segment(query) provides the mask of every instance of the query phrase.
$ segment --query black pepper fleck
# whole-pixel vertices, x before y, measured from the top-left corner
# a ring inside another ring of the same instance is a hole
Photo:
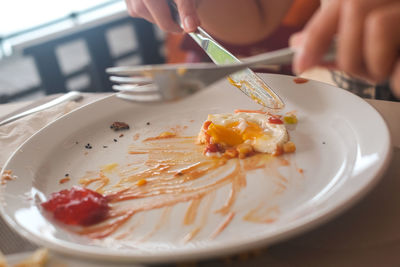
[[[68,177],[70,175],[67,173],[66,172],[65,177]]]
[[[119,141],[117,139],[113,139],[114,143],[115,142]]]
[[[322,144],[326,144],[326,142],[322,142]]]
[[[146,125],[150,125],[150,122],[147,122]]]
[[[103,148],[107,148],[109,146],[105,146],[104,144]]]
[[[92,149],[92,147],[89,143],[84,147],[87,149]]]

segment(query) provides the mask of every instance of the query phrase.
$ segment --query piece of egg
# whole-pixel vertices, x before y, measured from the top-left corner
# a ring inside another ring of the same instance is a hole
[[[270,115],[266,114],[239,112],[241,113],[212,114],[208,115],[207,121],[209,121],[207,129],[203,128],[198,137],[200,143],[206,143],[208,137],[210,143],[219,144],[226,148],[227,147],[235,147],[240,144],[245,143],[252,145],[254,151],[264,153],[274,153],[276,150],[278,145],[282,145],[288,141],[288,134],[284,124],[277,124],[269,122]]]

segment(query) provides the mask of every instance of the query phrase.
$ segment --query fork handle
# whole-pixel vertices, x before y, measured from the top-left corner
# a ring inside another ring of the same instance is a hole
[[[292,61],[295,54],[295,50],[291,48],[285,48],[283,49],[282,49],[257,55],[245,58],[242,58],[241,61],[250,67],[250,66],[255,67],[253,66],[268,65],[277,65],[290,64]]]
[[[290,64],[293,60],[296,50],[293,48],[288,47],[283,49],[278,50],[257,55],[241,59],[241,61],[245,63],[248,67],[252,67],[264,65],[279,65]],[[334,41],[327,52],[323,57],[323,61],[327,62],[331,62],[335,60],[336,54],[336,42]]]

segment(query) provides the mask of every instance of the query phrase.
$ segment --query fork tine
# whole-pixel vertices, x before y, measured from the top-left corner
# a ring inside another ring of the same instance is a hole
[[[153,82],[155,80],[151,79],[153,78],[140,76],[132,77],[128,77],[114,76],[110,76],[109,80],[116,83],[127,84],[148,84]]]
[[[159,94],[145,94],[147,95],[140,94],[136,95],[138,94],[121,93],[117,93],[116,95],[117,97],[122,99],[131,101],[135,102],[148,103],[155,102],[159,102],[162,100],[162,96]]]
[[[113,85],[113,89],[117,91],[131,93],[136,93],[147,94],[158,93],[159,91],[158,87],[154,84],[139,85],[131,84],[123,84],[121,85]]]
[[[169,65],[165,64],[160,64],[158,65],[149,65],[129,66],[125,66],[106,68],[106,72],[110,74],[124,76],[130,76],[139,75],[144,76],[147,72],[151,73],[156,69],[162,69]]]
[[[109,74],[123,76],[133,76],[137,75],[144,76],[152,76],[155,72],[164,71],[166,70],[176,72],[179,74],[184,73],[186,69],[206,69],[210,68],[211,70],[215,70],[215,64],[206,62],[201,63],[191,64],[190,63],[170,64],[143,65],[133,66],[124,66],[107,68],[106,71]]]
[[[115,67],[107,68],[106,71],[108,74],[119,75],[135,75],[142,74],[143,69],[139,69],[136,67],[124,66],[120,66],[122,67]]]

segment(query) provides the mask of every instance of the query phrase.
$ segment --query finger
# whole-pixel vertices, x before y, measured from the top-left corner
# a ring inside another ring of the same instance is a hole
[[[337,50],[337,55],[336,60],[339,68],[348,73],[361,76],[365,75],[366,71],[363,56],[363,35],[365,18],[368,11],[364,0],[350,0],[342,2],[341,8],[340,12],[341,12],[338,31]]]
[[[392,5],[387,5],[370,13],[366,19],[365,28],[364,52],[367,68],[369,73],[375,80],[380,82],[388,78],[392,71],[399,56],[400,40],[400,3],[396,3]]]
[[[293,34],[292,34],[289,39],[289,46],[293,48],[297,48],[301,46],[302,42],[303,42],[304,36],[303,32],[298,32]]]
[[[197,27],[200,26],[200,21],[197,15],[196,7],[195,2],[194,0],[176,0],[176,2],[179,14],[185,31],[187,32],[191,32],[196,31]]]
[[[289,39],[289,46],[297,51],[299,48],[302,44],[304,37],[304,36],[303,32],[299,32],[292,34]],[[337,66],[335,62],[322,62],[317,65],[330,69],[337,69]]]
[[[337,1],[329,1],[324,7],[320,8],[303,30],[303,41],[296,54],[294,60],[293,65],[295,73],[300,73],[313,66],[317,65],[320,61],[324,53],[328,50],[336,31],[339,18],[339,13],[340,1],[336,0]]]
[[[152,23],[155,23],[154,19],[145,5],[142,0],[135,0],[137,1],[129,0],[125,0],[127,7],[128,12],[130,16],[134,17],[138,17],[143,18],[147,20]]]
[[[156,24],[163,30],[165,31],[174,32],[182,32],[182,29],[174,22],[169,9],[167,2],[163,0],[143,0],[147,8],[154,19]]]
[[[394,96],[398,99],[400,100],[400,60],[399,58],[395,64],[394,70],[392,73],[390,81],[390,84],[393,91]]]

